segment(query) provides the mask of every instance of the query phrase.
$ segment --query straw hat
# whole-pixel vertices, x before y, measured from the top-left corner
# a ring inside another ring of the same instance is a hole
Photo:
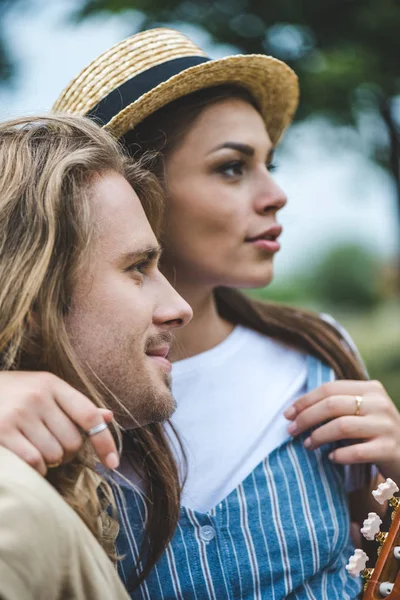
[[[220,59],[212,60],[195,44],[181,33],[170,29],[158,28],[139,33],[114,46],[96,59],[77,76],[62,93],[53,107],[53,111],[93,116],[117,137],[121,137],[148,116],[172,101],[198,90],[223,84],[236,84],[245,88],[251,93],[258,104],[272,142],[276,144],[292,118],[298,103],[298,83],[296,74],[284,63],[272,57],[261,55],[236,55]]]

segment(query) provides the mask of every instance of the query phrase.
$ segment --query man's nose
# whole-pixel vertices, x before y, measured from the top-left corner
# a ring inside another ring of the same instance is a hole
[[[153,322],[160,327],[160,326],[165,330],[173,329],[178,327],[182,327],[189,323],[193,316],[193,312],[190,306],[177,292],[164,276],[162,276],[162,284],[160,290],[159,303],[153,315]]]

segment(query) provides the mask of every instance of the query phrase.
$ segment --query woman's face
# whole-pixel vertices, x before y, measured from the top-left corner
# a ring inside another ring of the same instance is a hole
[[[270,283],[273,273],[273,257],[280,247],[277,238],[281,231],[276,215],[286,202],[286,196],[271,177],[272,145],[260,114],[248,103],[239,99],[227,99],[205,108],[193,124],[178,147],[169,156],[166,161],[167,203],[163,242],[165,250],[165,267],[167,275],[179,286],[193,283],[211,287],[219,286],[242,287],[260,287]]]

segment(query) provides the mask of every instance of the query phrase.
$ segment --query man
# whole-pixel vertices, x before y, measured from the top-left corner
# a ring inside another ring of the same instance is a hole
[[[0,125],[0,360],[3,373],[2,395],[7,397],[7,380],[17,398],[13,369],[27,371],[17,379],[25,401],[14,403],[8,396],[7,421],[16,423],[12,436],[1,430],[0,471],[0,599],[9,600],[70,598],[127,598],[107,554],[113,558],[116,525],[102,507],[112,498],[107,478],[97,474],[95,451],[107,469],[116,469],[119,461],[114,439],[123,431],[133,431],[137,426],[166,420],[176,407],[170,392],[168,351],[173,330],[191,319],[191,308],[172,288],[158,270],[160,249],[145,212],[156,226],[162,201],[156,181],[146,171],[124,159],[116,142],[93,123],[71,116],[21,119]],[[170,485],[155,463],[149,477],[158,477],[161,485]],[[45,480],[12,453],[19,455],[49,479]],[[111,420],[114,412],[113,437],[107,425]]]

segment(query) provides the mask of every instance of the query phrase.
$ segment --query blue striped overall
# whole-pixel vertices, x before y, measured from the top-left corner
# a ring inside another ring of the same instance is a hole
[[[205,514],[182,507],[177,530],[167,549],[144,583],[132,593],[132,598],[150,600],[174,599],[195,600],[281,600],[285,598],[292,600],[351,600],[357,598],[361,583],[348,575],[344,567],[353,550],[349,535],[349,517],[342,467],[332,464],[327,457],[333,448],[332,443],[310,452],[302,448],[306,434],[285,443],[273,451],[222,502]],[[120,516],[121,528],[117,543],[118,552],[126,557],[119,564],[121,579],[126,583],[135,565],[142,536],[145,508],[142,499],[131,489],[127,487],[123,489],[125,501],[117,488],[115,494]],[[331,370],[316,359],[308,357],[308,390],[312,389],[333,378]]]

